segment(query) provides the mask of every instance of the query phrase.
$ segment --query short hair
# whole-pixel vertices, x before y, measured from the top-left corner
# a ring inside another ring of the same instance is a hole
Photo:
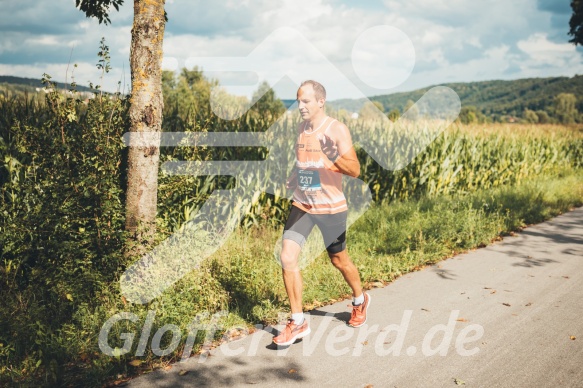
[[[312,80],[306,80],[301,83],[300,88],[308,84],[312,86],[314,90],[316,99],[318,100],[322,99],[326,99],[326,91],[323,85],[316,81]]]

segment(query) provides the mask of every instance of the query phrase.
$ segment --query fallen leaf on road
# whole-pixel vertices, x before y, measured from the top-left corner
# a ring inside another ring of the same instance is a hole
[[[525,305],[527,307],[532,305],[532,303],[530,302]]]
[[[570,338],[571,340],[575,340],[577,338],[574,336],[570,336]]]
[[[368,345],[368,341],[364,341],[363,343],[362,341],[362,345]]]
[[[185,370],[182,370],[179,372],[179,376],[183,376],[189,373],[189,372]]]
[[[287,371],[289,372],[287,373],[292,374],[297,373],[297,370],[293,369],[291,369]]]
[[[168,365],[163,368],[165,371],[171,370],[169,369],[172,369],[172,365]]]
[[[423,308],[421,308],[421,310],[429,312],[430,310]]]
[[[492,289],[489,287],[484,287],[484,289]]]
[[[464,322],[468,322],[468,320],[464,318],[460,318],[455,321]]]
[[[373,388],[373,385],[371,384],[369,384],[364,387],[365,388]]]
[[[496,293],[496,290],[493,290],[489,293],[492,294]]]
[[[569,276],[563,276],[563,278],[568,279],[569,279]]]
[[[508,303],[501,303],[506,306],[512,306]]]
[[[462,380],[457,378],[454,378],[454,381],[456,385],[465,385],[465,381]]]

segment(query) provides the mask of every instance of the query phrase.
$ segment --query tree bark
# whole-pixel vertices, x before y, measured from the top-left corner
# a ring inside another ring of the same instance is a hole
[[[131,41],[130,60],[132,87],[129,114],[131,136],[133,140],[145,131],[160,135],[161,131],[163,104],[162,89],[162,74],[163,40],[165,25],[164,0],[134,0],[134,18]],[[128,183],[126,195],[126,217],[125,228],[130,233],[125,252],[126,257],[134,258],[148,252],[152,247],[156,229],[158,175],[160,154],[159,137],[155,137],[152,145],[152,136],[147,136],[150,145],[130,145],[128,159]]]

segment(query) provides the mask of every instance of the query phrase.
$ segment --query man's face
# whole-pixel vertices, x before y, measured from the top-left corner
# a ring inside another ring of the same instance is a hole
[[[308,84],[299,88],[297,94],[298,107],[303,120],[308,120],[312,118],[320,111],[324,104],[324,99],[317,100],[314,89],[313,89],[312,85]]]

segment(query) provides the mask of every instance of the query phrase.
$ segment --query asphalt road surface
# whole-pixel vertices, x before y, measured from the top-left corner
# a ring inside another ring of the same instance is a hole
[[[272,337],[282,326],[259,328],[255,333],[213,349],[210,356],[189,358],[166,371],[160,370],[129,381],[130,388],[196,386],[219,387],[452,387],[460,386],[491,387],[583,387],[583,208],[578,208],[547,222],[533,226],[484,248],[462,254],[416,272],[405,275],[385,287],[370,290],[371,302],[367,323],[356,330],[347,326],[350,300],[312,310],[308,316],[312,332],[309,336],[286,348],[278,349],[272,344]]]

